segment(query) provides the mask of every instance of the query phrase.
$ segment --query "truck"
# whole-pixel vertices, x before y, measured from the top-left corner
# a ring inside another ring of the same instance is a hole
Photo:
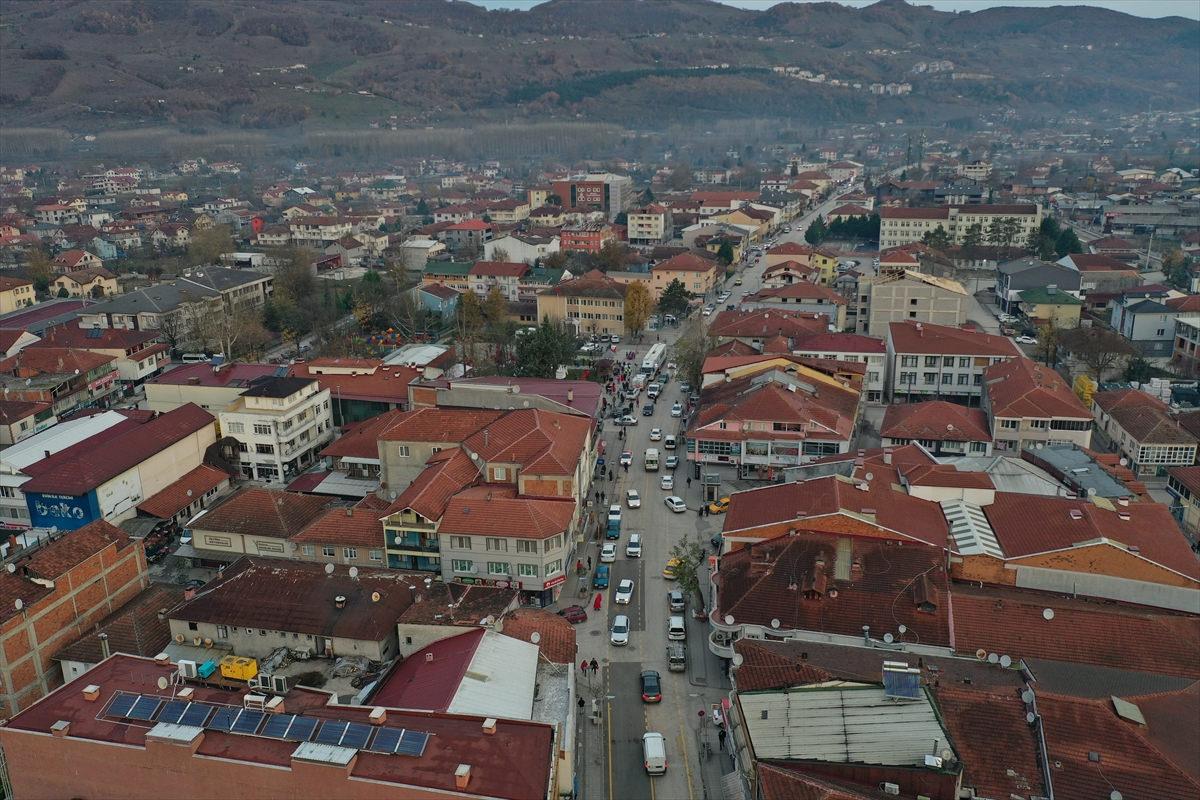
[[[647,448],[644,455],[645,469],[647,471],[659,471],[659,451],[655,448]]]
[[[662,364],[666,354],[666,344],[660,342],[653,345],[649,350],[643,359],[640,371],[642,374],[651,375],[657,373]]]

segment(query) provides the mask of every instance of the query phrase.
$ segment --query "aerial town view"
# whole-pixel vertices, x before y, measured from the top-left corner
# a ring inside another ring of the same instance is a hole
[[[0,800],[1200,800],[1200,0],[0,0]]]

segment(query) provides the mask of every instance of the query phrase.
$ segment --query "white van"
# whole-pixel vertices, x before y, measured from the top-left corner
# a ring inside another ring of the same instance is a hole
[[[685,621],[682,616],[670,616],[668,623],[668,640],[686,640],[686,630]]]
[[[203,363],[211,360],[206,354],[200,353],[186,353],[181,356],[181,362],[185,364]]]
[[[646,732],[643,737],[643,748],[644,768],[649,775],[658,775],[665,774],[667,767],[667,760],[665,746],[665,739],[661,733],[653,732]]]
[[[625,549],[626,555],[629,558],[641,557],[642,552],[642,535],[639,533],[632,533]]]

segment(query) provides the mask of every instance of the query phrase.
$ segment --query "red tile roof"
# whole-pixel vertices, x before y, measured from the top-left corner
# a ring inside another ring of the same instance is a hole
[[[98,636],[101,632],[107,634],[110,652],[149,657],[153,657],[164,649],[172,639],[167,618],[159,619],[159,611],[177,606],[183,596],[182,588],[171,584],[153,583],[122,606],[99,622],[90,630],[54,655],[57,661],[74,661],[96,664],[105,658]]]
[[[779,287],[772,287],[764,288],[743,298],[743,301],[760,302],[775,299],[810,301],[822,300],[833,305],[847,305],[848,301],[842,295],[830,288],[805,281],[798,281]]]
[[[715,271],[721,266],[720,262],[713,258],[706,258],[691,252],[681,253],[653,266],[651,271],[664,271],[697,272],[703,273]]]
[[[463,446],[486,462],[517,463],[523,474],[538,475],[573,475],[585,451],[591,424],[590,420],[574,415],[529,408],[509,411],[463,441]]]
[[[885,206],[879,209],[879,216],[883,219],[944,219],[949,220],[949,207],[944,206],[938,207],[916,208]]]
[[[704,390],[701,409],[689,430],[688,436],[706,439],[718,438],[744,440],[761,439],[772,433],[769,438],[802,440],[811,439],[849,440],[852,436],[857,417],[860,394],[858,389],[816,382],[816,391],[805,391],[802,387],[792,391],[785,385],[773,381],[755,386],[756,376],[750,376]],[[731,422],[804,423],[804,431],[764,431],[722,428],[721,424]],[[798,380],[805,381],[802,373]]]
[[[1195,498],[1200,498],[1200,466],[1188,466],[1186,467],[1173,467],[1168,470],[1169,476],[1182,486],[1191,492]]]
[[[344,507],[329,509],[298,533],[291,537],[294,542],[381,549],[386,545],[380,511],[369,508]]]
[[[833,779],[804,773],[801,767],[787,763],[762,760],[757,763],[758,786],[761,793],[761,800],[867,800],[878,796],[876,792],[867,787],[857,788],[841,785]]]
[[[1025,720],[1026,709],[1017,690],[983,690],[951,685],[946,681],[933,690],[939,713],[963,765],[962,786],[974,788],[976,796],[1000,798],[1046,796],[1034,731]]]
[[[209,387],[245,388],[257,379],[275,375],[281,368],[268,364],[251,364],[237,362],[216,367],[207,363],[201,363],[179,366],[155,377],[148,382],[161,385],[183,385],[194,384]]]
[[[470,275],[480,276],[520,278],[530,271],[529,265],[521,262],[476,261],[469,271]]]
[[[422,408],[406,412],[379,437],[384,441],[411,442],[448,442],[461,443],[474,433],[504,415],[503,411],[487,409],[443,408]]]
[[[748,344],[736,339],[732,339],[724,344],[717,345],[710,350],[708,357],[709,359],[724,357],[744,357],[748,356],[759,355],[758,351]]]
[[[1010,558],[1077,548],[1104,539],[1122,549],[1137,548],[1137,556],[1196,581],[1200,581],[1200,564],[1167,506],[1156,502],[1134,502],[1116,506],[1114,511],[1104,509],[1086,500],[1001,492],[983,510],[1006,557]]]
[[[872,214],[871,210],[859,205],[853,204],[845,204],[837,207],[828,213],[828,217],[845,216],[869,216]]]
[[[408,384],[422,375],[420,370],[404,366],[385,366],[381,360],[375,360],[375,367],[371,372],[335,373],[320,371],[320,362],[307,363],[299,361],[288,369],[288,376],[315,380],[322,390],[328,389],[334,398],[393,403],[402,406],[408,402]]]
[[[511,612],[504,617],[501,631],[504,635],[528,642],[532,642],[534,633],[538,634],[536,643],[542,657],[551,662],[562,664],[576,664],[577,644],[575,627],[564,618],[548,610],[533,608],[521,608]]]
[[[624,299],[628,286],[617,281],[599,270],[593,269],[579,277],[561,281],[556,285],[544,290],[542,294],[567,297],[583,296],[599,298]]]
[[[793,342],[794,351],[815,352],[881,354],[886,354],[886,344],[882,339],[853,333],[823,333],[800,337]]]
[[[288,539],[298,533],[314,521],[333,500],[332,498],[254,487],[248,487],[237,492],[220,504],[201,512],[187,524],[189,528]]]
[[[483,221],[478,219],[469,219],[458,223],[453,224],[447,227],[446,230],[465,231],[478,231],[487,230],[493,228],[492,224]]]
[[[373,417],[348,427],[341,436],[321,451],[321,456],[339,458],[345,457],[377,461],[379,457],[378,450],[378,442],[381,436],[401,421],[406,412],[394,410]]]
[[[9,425],[50,408],[50,403],[46,402],[14,400],[0,400],[0,424]]]
[[[145,514],[163,519],[170,519],[210,491],[229,481],[229,475],[221,470],[206,464],[201,464],[165,488],[145,500],[137,506],[137,510]]]
[[[979,650],[1009,655],[1014,659],[1035,658],[1087,664],[1200,679],[1200,662],[1194,656],[1200,649],[1200,616],[1092,599],[1073,599],[1056,593],[955,584],[953,591],[954,651],[970,655]]]
[[[1072,254],[1066,257],[1080,272],[1093,271],[1137,271],[1133,267],[1108,255],[1098,254]]]
[[[901,489],[893,488],[891,477],[878,470],[871,481],[857,481],[839,476],[830,476],[757,488],[732,494],[723,529],[725,534],[732,536],[753,535],[755,528],[790,522],[795,528],[804,529],[806,520],[837,515],[848,516],[862,520],[878,529],[881,534],[892,533],[892,538],[916,541],[940,548],[947,547],[948,529],[939,504],[909,495]]]
[[[1092,415],[1057,372],[1028,358],[1013,358],[984,369],[984,382],[992,417],[1092,419]]]
[[[115,361],[116,357],[84,350],[59,347],[30,347],[0,361],[0,373],[8,373],[21,378],[43,375],[75,374],[84,374]]]
[[[889,333],[895,353],[904,354],[997,356],[1016,357],[1022,354],[1012,341],[1006,337],[948,326],[908,321],[889,322]]]
[[[925,645],[947,646],[951,643],[949,601],[942,549],[922,545],[895,546],[893,542],[870,538],[801,532],[755,543],[723,555],[715,577],[719,589],[714,618],[722,620],[731,615],[735,625],[755,625],[787,631],[801,630],[860,637],[866,624],[877,637],[889,631],[906,641],[919,641]],[[848,579],[835,579],[839,558],[850,558],[859,569],[850,568]],[[839,553],[839,545],[848,542],[851,549]],[[907,633],[898,634],[900,624],[906,625]]]
[[[438,528],[439,535],[453,534],[466,535],[503,536],[520,538],[543,539],[568,531],[575,514],[575,502],[569,499],[539,499],[517,496],[514,490],[499,486],[478,486],[461,491],[450,500]]]
[[[1183,428],[1165,403],[1149,394],[1135,389],[1122,389],[1097,392],[1093,397],[1094,403],[1105,412],[1130,436],[1139,444],[1158,444],[1197,445],[1197,438]]]
[[[887,406],[880,429],[880,435],[885,438],[897,439],[963,442],[990,442],[992,437],[989,428],[987,415],[980,408],[970,408],[944,401],[934,401]]]
[[[465,451],[459,448],[445,449],[434,455],[427,461],[424,469],[396,499],[385,513],[389,515],[409,508],[429,520],[441,519],[451,498],[461,490],[475,483],[480,477],[479,469]]]
[[[214,424],[216,418],[194,404],[188,403],[141,424],[122,423],[104,432],[110,436],[94,436],[27,467],[24,471],[34,477],[21,486],[24,492],[37,492],[78,496],[97,488],[103,483],[144,462],[170,446]]]
[[[710,324],[708,332],[710,336],[737,338],[766,338],[778,335],[795,340],[805,336],[826,332],[831,321],[830,315],[813,313],[787,311],[776,309],[757,310],[725,310],[716,315]]]

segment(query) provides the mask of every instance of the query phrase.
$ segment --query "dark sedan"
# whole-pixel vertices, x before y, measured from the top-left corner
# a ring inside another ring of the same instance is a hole
[[[660,677],[660,673],[652,670],[647,670],[640,673],[641,689],[641,696],[644,703],[660,703],[662,699]]]

